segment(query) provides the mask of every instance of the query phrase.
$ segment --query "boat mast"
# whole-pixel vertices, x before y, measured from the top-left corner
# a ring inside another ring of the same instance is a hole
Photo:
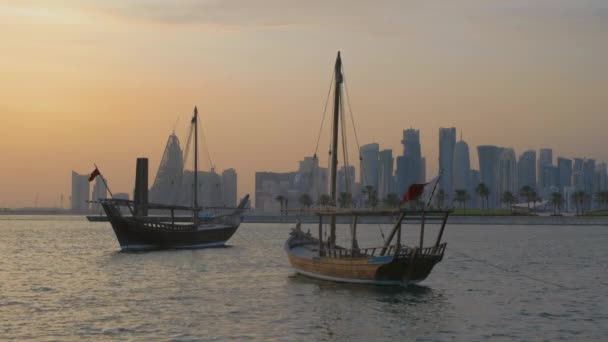
[[[194,149],[194,187],[193,191],[194,199],[194,208],[195,206],[194,215],[194,223],[196,224],[198,217],[198,195],[197,197],[198,189],[198,111],[195,105],[194,111],[194,115],[192,120],[192,124],[194,125],[195,140]]]
[[[331,160],[331,175],[330,192],[333,203],[337,203],[336,183],[337,175],[338,153],[338,142],[339,122],[341,98],[341,85],[343,81],[341,56],[338,50],[334,73],[335,71],[334,104],[333,129],[332,135]],[[336,228],[336,220],[335,216],[331,216],[330,246],[334,247],[336,238],[335,234]]]

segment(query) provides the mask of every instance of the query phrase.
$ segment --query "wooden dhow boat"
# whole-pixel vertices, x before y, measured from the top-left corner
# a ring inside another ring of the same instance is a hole
[[[290,262],[296,273],[319,279],[339,282],[386,285],[401,285],[423,281],[428,276],[435,265],[442,260],[447,244],[441,241],[450,211],[438,210],[408,210],[404,209],[388,210],[370,210],[335,209],[315,211],[319,221],[317,238],[309,232],[303,232],[299,223],[292,231],[284,246]],[[330,169],[330,193],[334,206],[338,201],[336,187],[338,156],[338,134],[340,125],[342,106],[341,91],[343,79],[341,57],[338,51],[334,72],[334,106]],[[398,217],[382,246],[366,248],[360,248],[357,238],[357,225],[361,218],[375,216]],[[349,247],[336,245],[336,220],[339,216],[341,221],[350,217],[352,221],[350,227],[351,243]],[[419,242],[414,246],[405,245],[402,241],[403,226],[406,221],[420,224]],[[439,223],[440,227],[436,237],[431,245],[426,246],[424,241],[425,227],[426,223]],[[324,241],[324,224],[329,224],[329,237]],[[342,125],[342,143],[345,144],[344,130]]]
[[[245,196],[236,208],[223,209],[224,213],[212,216],[201,216],[200,213],[207,209],[198,205],[198,112],[195,106],[191,122],[194,133],[194,164],[193,207],[148,203],[148,183],[147,158],[139,158],[137,161],[136,180],[134,201],[119,199],[104,199],[100,202],[111,224],[122,250],[174,249],[179,248],[185,248],[190,249],[223,246],[237,230],[241,222],[241,217],[249,201],[249,195]],[[170,215],[158,216],[147,216],[150,210],[170,212]],[[190,216],[175,216],[176,212],[180,213],[187,212]],[[125,206],[131,215],[125,215],[121,210]],[[95,172],[100,173],[96,167]]]

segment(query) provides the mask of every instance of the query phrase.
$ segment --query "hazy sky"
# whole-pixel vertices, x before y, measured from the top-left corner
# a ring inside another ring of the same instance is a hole
[[[206,1],[80,0],[0,0],[0,207],[32,206],[37,195],[39,206],[58,205],[60,194],[70,195],[71,169],[87,174],[95,161],[109,180],[113,192],[132,192],[136,156],[149,157],[152,183],[166,140],[179,116],[176,132],[182,139],[193,106],[198,104],[213,161],[219,170],[235,167],[239,177],[239,195],[253,191],[255,170],[286,171],[297,169],[297,161],[313,152],[336,51],[342,52],[360,143],[376,142],[400,155],[402,128],[420,128],[428,175],[437,172],[438,128],[452,126],[462,129],[468,145],[491,144],[514,147],[518,155],[526,148],[554,147],[554,155],[590,157],[608,161],[608,1],[563,0],[369,1],[210,0]],[[325,166],[328,138],[324,140],[321,155]],[[477,166],[476,151],[470,157]]]

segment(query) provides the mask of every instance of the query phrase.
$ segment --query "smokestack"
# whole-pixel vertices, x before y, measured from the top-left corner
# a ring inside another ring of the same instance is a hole
[[[135,216],[147,216],[148,192],[148,158],[137,158],[136,169],[135,187],[134,196]]]

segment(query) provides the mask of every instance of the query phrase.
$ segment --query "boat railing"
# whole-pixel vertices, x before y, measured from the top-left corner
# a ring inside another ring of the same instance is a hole
[[[324,248],[322,254],[325,256],[335,258],[346,258],[369,257],[387,256],[404,257],[411,257],[415,256],[424,257],[428,257],[443,256],[447,245],[446,243],[440,243],[442,244],[422,248],[416,247],[391,245],[387,247],[383,255],[382,254],[384,247],[372,247],[356,249],[338,248]]]

